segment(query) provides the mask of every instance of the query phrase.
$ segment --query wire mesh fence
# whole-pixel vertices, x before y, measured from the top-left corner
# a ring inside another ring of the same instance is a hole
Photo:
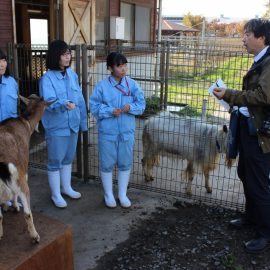
[[[129,76],[136,80],[144,91],[147,99],[147,105],[146,112],[143,116],[136,119],[136,138],[134,150],[133,166],[130,185],[137,188],[155,191],[195,200],[217,204],[235,208],[243,209],[244,201],[242,186],[236,172],[236,163],[229,169],[226,165],[225,154],[217,155],[221,159],[216,159],[212,156],[216,149],[216,142],[217,130],[221,131],[224,124],[228,126],[229,115],[208,92],[207,90],[217,79],[222,78],[229,88],[241,89],[241,81],[250,64],[251,60],[241,45],[219,44],[208,43],[200,44],[179,44],[166,42],[159,45],[153,45],[127,44],[110,48],[110,50],[118,50],[127,56],[129,68]],[[160,120],[167,123],[160,126],[151,134],[161,134],[156,143],[162,146],[157,155],[153,157],[154,163],[152,175],[153,181],[145,181],[145,173],[142,166],[143,152],[143,132],[145,125],[161,110],[173,113],[159,115]],[[106,78],[109,74],[106,68],[105,58],[109,48],[103,46],[94,46],[88,53],[98,56],[91,70],[90,93],[99,80]],[[187,191],[186,168],[189,168],[186,156],[181,153],[184,147],[189,154],[190,161],[196,163],[199,154],[204,153],[201,163],[213,167],[209,172],[209,186],[213,189],[206,191],[205,186],[205,178],[200,167],[194,167],[194,176],[191,186],[192,195]],[[98,147],[97,143],[98,135],[93,118],[89,133],[89,174],[91,178],[97,179],[99,175],[98,152]],[[193,133],[179,128],[177,121],[183,119],[187,122],[190,118],[200,122]],[[203,133],[200,127],[206,124],[208,128]],[[187,139],[185,147],[180,143],[182,139]],[[117,184],[117,172],[115,169],[114,177]],[[209,135],[209,130],[216,130]]]
[[[236,42],[232,43],[194,40],[180,40],[171,42],[163,42],[159,44],[150,44],[143,42],[117,44],[108,46],[102,45],[90,46],[92,45],[72,46],[73,67],[79,75],[87,105],[91,94],[97,82],[108,77],[109,73],[106,67],[106,56],[111,51],[119,51],[126,55],[128,62],[129,70],[128,75],[139,83],[145,94],[147,105],[144,115],[136,118],[136,131],[132,172],[130,185],[137,188],[170,194],[183,198],[243,209],[244,201],[242,186],[237,176],[235,164],[230,169],[226,167],[224,154],[215,154],[217,150],[217,144],[216,137],[224,124],[228,125],[229,115],[207,91],[212,83],[221,78],[229,88],[241,89],[242,79],[252,60],[241,45]],[[11,67],[19,82],[21,94],[26,96],[31,93],[38,93],[38,80],[46,70],[45,61],[47,48],[35,48],[24,45],[17,45],[8,48]],[[74,171],[84,175],[86,179],[99,179],[98,144],[98,134],[94,119],[89,112],[89,130],[83,144],[79,140],[77,160],[74,164]],[[158,146],[162,146],[158,152],[153,152],[151,172],[153,181],[146,181],[145,172],[142,165],[142,160],[145,156],[143,144],[144,126],[161,111],[168,113],[159,114],[159,122],[164,122],[155,130],[149,129],[147,133],[159,135],[155,138]],[[30,157],[31,164],[46,169],[46,146],[42,132],[40,136],[35,134],[31,144]],[[194,163],[199,155],[202,166],[194,166],[194,176],[191,185],[191,192],[187,192],[187,184],[186,177],[191,168],[190,161]],[[195,121],[199,123],[193,131],[179,127],[179,121],[191,122]],[[205,165],[209,165],[209,191],[205,187],[205,178],[203,174]],[[117,184],[117,171],[114,170],[114,179]],[[182,152],[188,153],[188,158]],[[204,126],[208,127],[203,131]]]

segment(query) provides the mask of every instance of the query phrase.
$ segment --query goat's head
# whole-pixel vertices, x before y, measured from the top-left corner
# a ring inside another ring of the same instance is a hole
[[[20,99],[26,106],[26,110],[23,112],[22,117],[27,120],[32,121],[35,126],[38,123],[42,116],[45,109],[57,100],[49,101],[44,101],[44,99],[34,94],[32,94],[27,98],[20,95]]]
[[[216,145],[219,153],[226,153],[227,149],[228,137],[228,128],[225,124],[218,132],[216,139]]]
[[[43,98],[36,95],[37,94],[32,94],[27,98],[20,95],[20,100],[26,105],[26,109],[24,113],[23,112],[23,117],[27,119],[32,115],[36,115],[39,112],[41,112],[41,114],[44,112],[45,108],[49,106],[57,100],[48,101],[44,101],[44,99]]]

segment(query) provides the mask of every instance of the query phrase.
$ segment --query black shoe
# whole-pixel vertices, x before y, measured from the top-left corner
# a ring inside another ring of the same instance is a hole
[[[254,254],[257,254],[262,252],[268,248],[270,247],[270,239],[262,237],[258,237],[260,238],[256,238],[244,243],[244,245],[246,252]]]
[[[252,223],[248,220],[245,218],[236,218],[238,219],[234,219],[229,222],[230,223],[228,224],[234,228],[241,229],[243,227],[247,225],[251,225]]]

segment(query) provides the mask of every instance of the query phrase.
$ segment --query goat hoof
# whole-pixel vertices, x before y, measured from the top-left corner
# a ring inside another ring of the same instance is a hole
[[[192,194],[191,190],[186,190],[186,195],[191,196]]]
[[[40,236],[37,234],[36,236],[32,238],[32,243],[35,244],[39,243],[40,241]]]
[[[209,187],[207,189],[206,187],[207,193],[212,193],[212,189],[213,188]]]

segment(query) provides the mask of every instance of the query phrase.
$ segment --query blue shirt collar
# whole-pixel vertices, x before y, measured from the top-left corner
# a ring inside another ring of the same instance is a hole
[[[2,76],[2,84],[7,84],[8,79],[9,78],[3,75]]]
[[[67,77],[66,76],[68,76],[70,71],[70,68],[67,68],[66,71],[66,73],[64,77],[62,74],[62,71],[58,70],[52,70],[52,71],[55,75],[57,78],[57,79],[61,80]]]
[[[125,80],[126,76],[125,76],[118,82],[116,81],[112,75],[110,75],[109,78],[110,81],[113,86],[115,87],[116,85],[120,85],[124,87],[126,86]]]
[[[261,50],[254,58],[254,62],[258,62],[265,54],[267,50],[269,47],[270,46],[267,46]]]

